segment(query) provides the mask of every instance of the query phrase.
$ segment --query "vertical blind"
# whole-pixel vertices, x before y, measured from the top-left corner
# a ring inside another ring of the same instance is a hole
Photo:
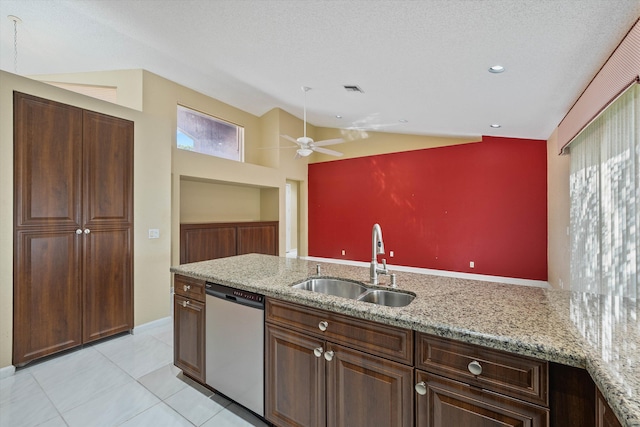
[[[571,254],[571,286],[573,290],[637,299],[640,293],[638,268],[640,264],[640,84],[634,84],[573,140],[570,145],[571,163],[570,186],[571,204],[570,208]]]

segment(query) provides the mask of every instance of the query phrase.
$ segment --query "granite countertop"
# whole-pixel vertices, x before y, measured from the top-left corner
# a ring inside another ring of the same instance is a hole
[[[462,341],[586,369],[625,427],[640,427],[640,324],[637,301],[607,296],[404,272],[396,272],[398,291],[415,293],[416,297],[408,306],[393,308],[292,288],[293,284],[316,275],[316,264],[321,265],[321,276],[355,280],[368,284],[370,268],[254,254],[240,256],[180,265],[170,268],[172,272],[262,294],[284,300]],[[388,288],[389,276],[381,276],[379,288]]]

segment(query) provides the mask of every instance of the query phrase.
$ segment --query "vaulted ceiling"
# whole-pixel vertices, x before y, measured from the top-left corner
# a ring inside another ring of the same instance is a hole
[[[490,135],[546,139],[640,15],[640,0],[238,0],[0,0],[0,69],[27,75],[142,68],[259,116],[277,106],[302,118],[303,85],[313,88],[307,94],[308,119],[313,125],[342,128],[354,127],[391,132],[434,135]],[[14,57],[14,23],[6,16],[15,15],[23,21],[17,25],[17,62]],[[487,70],[495,64],[505,67],[504,73],[494,74]],[[344,85],[358,86],[363,92],[346,91]]]

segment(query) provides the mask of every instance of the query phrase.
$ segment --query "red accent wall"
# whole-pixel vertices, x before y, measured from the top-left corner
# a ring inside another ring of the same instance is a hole
[[[309,164],[309,255],[370,262],[371,258],[371,232],[374,222],[381,224],[386,252],[388,264],[547,281],[547,204],[546,141],[484,136],[481,142],[445,147]],[[470,261],[475,262],[475,268],[469,268]],[[394,251],[394,258],[389,258],[389,251]]]

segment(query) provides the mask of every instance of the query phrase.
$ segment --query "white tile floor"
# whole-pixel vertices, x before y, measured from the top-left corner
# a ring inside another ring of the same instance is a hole
[[[96,426],[156,427],[168,426],[238,427],[261,426],[267,425],[249,412],[183,376],[180,370],[173,366],[172,323],[167,319],[158,325],[130,335],[119,336],[39,363],[34,363],[16,371],[15,375],[0,380],[0,427],[44,426],[48,427],[69,426],[91,427]]]

